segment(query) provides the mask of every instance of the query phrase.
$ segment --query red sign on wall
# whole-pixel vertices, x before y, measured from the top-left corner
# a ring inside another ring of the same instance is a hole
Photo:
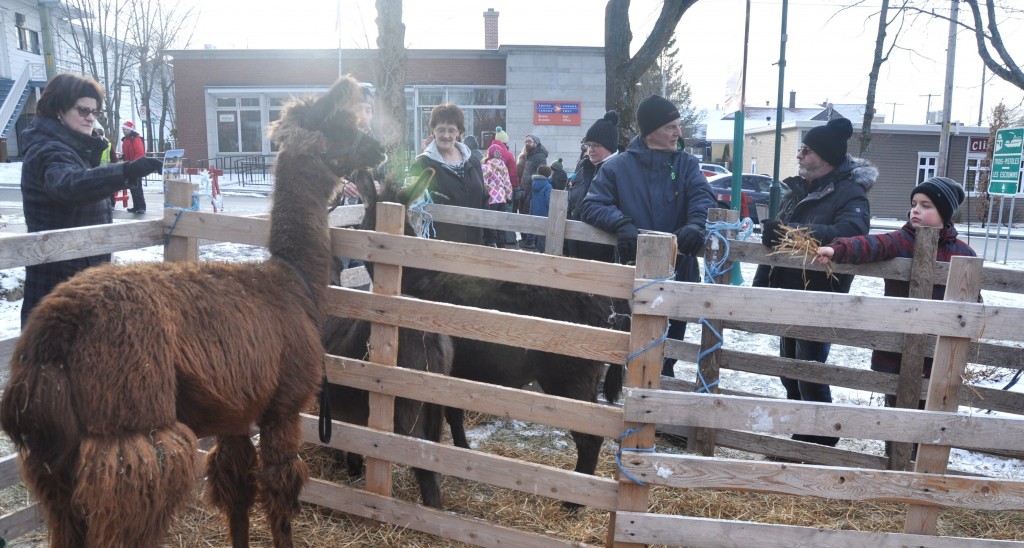
[[[986,153],[988,149],[988,136],[984,137],[970,136],[968,139],[968,153]]]
[[[534,101],[534,125],[573,125],[577,126],[581,125],[581,101]]]

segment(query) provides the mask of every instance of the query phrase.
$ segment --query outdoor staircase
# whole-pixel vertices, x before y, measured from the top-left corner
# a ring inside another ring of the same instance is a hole
[[[28,99],[31,88],[24,85],[20,91],[14,89],[16,81],[9,79],[0,79],[0,97],[5,103],[9,96],[13,100],[16,93],[16,103],[8,119],[0,121],[3,125],[3,129],[0,132],[0,138],[6,138],[13,129]]]
[[[6,139],[13,130],[18,119],[25,106],[32,89],[32,84],[38,84],[45,85],[46,78],[44,65],[37,63],[26,64],[16,79],[0,79],[0,120],[0,139]]]

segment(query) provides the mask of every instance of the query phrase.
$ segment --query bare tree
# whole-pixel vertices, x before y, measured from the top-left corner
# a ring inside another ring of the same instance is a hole
[[[987,67],[995,74],[1004,80],[1024,90],[1024,73],[1006,48],[999,30],[994,0],[985,0],[987,19],[983,20],[978,0],[964,0],[969,5],[973,16],[974,24],[973,32],[975,36],[979,54]],[[994,59],[990,47],[998,56],[999,60]],[[987,32],[984,26],[987,21]]]
[[[62,15],[69,24],[69,32],[59,36],[79,59],[68,61],[69,65],[77,65],[82,73],[89,75],[102,84],[105,90],[104,110],[107,114],[101,122],[108,135],[116,135],[115,129],[120,126],[120,110],[124,86],[130,83],[130,74],[136,67],[132,53],[132,46],[122,39],[131,32],[132,19],[127,16],[136,0],[66,0],[61,3]]]
[[[654,63],[671,38],[682,15],[698,0],[668,0],[663,2],[661,12],[645,42],[632,58],[629,54],[632,35],[629,19],[629,0],[609,0],[606,7],[605,30],[606,110],[616,109],[620,115],[620,137],[624,143],[636,133],[635,111],[637,103],[637,84]]]
[[[692,104],[692,91],[689,85],[684,81],[682,68],[678,60],[679,52],[675,37],[672,37],[663,49],[656,61],[641,78],[637,85],[638,96],[642,97],[652,94],[658,94],[668,99],[678,107],[681,117],[681,125],[683,137],[688,138],[693,136],[698,126],[703,120],[703,114],[697,111]]]
[[[399,176],[397,170],[406,165],[406,116],[405,87],[407,55],[405,48],[405,27],[402,21],[402,0],[376,0],[378,35],[377,41],[380,68],[377,83],[377,111],[375,117],[382,141],[389,156],[398,160],[389,163],[395,177]]]
[[[906,8],[908,2],[904,1],[900,7],[895,10],[895,14],[890,21],[889,0],[882,0],[881,4],[872,65],[870,72],[860,139],[860,154],[863,158],[868,156],[872,135],[872,125],[874,117],[876,93],[881,67],[889,58],[896,46],[897,40],[905,22]],[[898,26],[888,47],[885,47],[889,26],[898,22]]]
[[[169,133],[166,126],[169,119],[173,119],[172,107],[170,98],[173,85],[172,72],[166,52],[176,44],[185,27],[194,17],[194,7],[182,7],[180,1],[168,2],[157,0],[136,2],[132,7],[132,17],[136,24],[132,26],[131,42],[136,46],[132,49],[138,69],[136,82],[140,108],[141,121],[149,138],[147,144],[149,151],[159,151],[164,149],[164,136]],[[153,120],[154,114],[158,114],[159,129],[154,133]]]

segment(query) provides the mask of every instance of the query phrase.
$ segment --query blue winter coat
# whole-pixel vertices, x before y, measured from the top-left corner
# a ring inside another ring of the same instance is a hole
[[[715,195],[699,167],[696,157],[682,151],[652,151],[639,136],[633,138],[624,152],[614,155],[605,161],[595,175],[587,195],[580,207],[580,214],[583,221],[608,232],[613,232],[613,225],[624,216],[632,217],[634,225],[641,230],[673,233],[689,223],[705,227],[709,208],[716,207]],[[699,271],[696,257],[678,256],[676,263],[676,280],[699,281]]]
[[[531,214],[537,216],[547,217],[549,212],[549,208],[552,185],[550,179],[541,175],[534,175],[532,179],[532,191]]]

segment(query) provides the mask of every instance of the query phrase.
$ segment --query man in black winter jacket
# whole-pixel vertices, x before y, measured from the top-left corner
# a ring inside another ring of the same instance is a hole
[[[766,219],[762,224],[762,244],[774,248],[782,236],[780,226],[810,229],[810,235],[825,245],[836,238],[868,234],[870,222],[870,210],[867,195],[878,174],[877,169],[864,160],[847,155],[847,143],[853,132],[850,120],[838,118],[808,131],[798,152],[799,176],[784,180],[791,190],[783,199],[777,219]],[[753,286],[801,290],[849,293],[853,275],[836,274],[831,277],[820,271],[762,265],[758,267]],[[780,356],[825,363],[830,350],[830,343],[785,337],[780,338]],[[830,385],[782,377],[781,381],[787,392],[787,399],[832,403]],[[792,439],[832,446],[838,444],[838,438],[797,434]]]

